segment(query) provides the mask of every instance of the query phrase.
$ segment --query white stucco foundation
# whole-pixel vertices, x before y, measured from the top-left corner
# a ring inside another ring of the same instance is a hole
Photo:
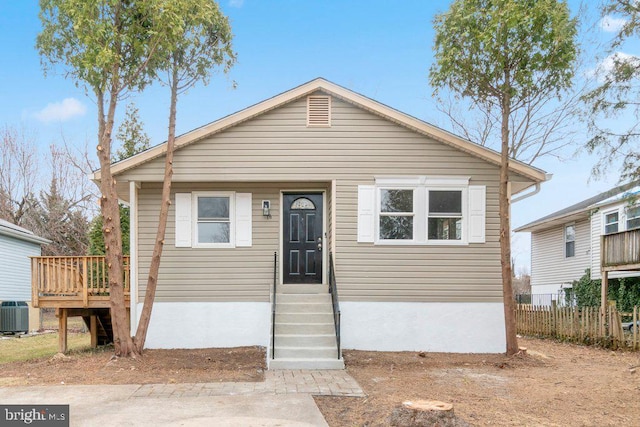
[[[388,351],[421,351],[467,353],[502,353],[506,350],[503,304],[499,303],[413,303],[391,302],[345,302],[340,302],[342,347],[348,349]]]
[[[154,305],[145,347],[150,348],[198,348],[247,346],[258,345],[266,347],[269,342],[271,309],[269,302],[231,302],[227,303],[209,302],[189,302],[177,303],[155,303]],[[137,314],[141,313],[142,304],[137,304]],[[136,325],[131,328],[135,331]]]

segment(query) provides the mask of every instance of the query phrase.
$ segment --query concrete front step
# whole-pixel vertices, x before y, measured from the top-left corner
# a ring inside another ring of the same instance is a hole
[[[333,313],[329,312],[323,313],[280,313],[276,312],[275,324],[284,323],[297,323],[301,324],[318,323],[334,323]]]
[[[275,345],[275,359],[279,359],[283,358],[288,359],[337,359],[337,350],[336,346],[320,347],[301,347],[297,346],[293,347],[284,347]]]
[[[331,304],[323,303],[282,303],[278,302],[276,305],[276,313],[286,314],[289,313],[333,313],[333,309]]]
[[[329,347],[336,348],[336,337],[334,334],[320,335],[312,335],[306,334],[302,335],[286,334],[277,334],[276,332],[275,341],[276,349],[287,347],[325,348]]]
[[[277,292],[284,294],[315,294],[328,293],[328,285],[324,284],[302,285],[290,284],[277,285]]]
[[[276,335],[283,335],[287,334],[292,335],[301,335],[305,334],[310,335],[326,335],[328,334],[335,335],[335,327],[333,321],[330,323],[275,323],[275,331]]]
[[[294,359],[280,358],[278,359],[270,359],[268,362],[268,368],[272,370],[297,369],[328,370],[341,370],[345,368],[344,361],[341,359],[321,359],[317,358],[303,359]]]
[[[288,293],[282,294],[278,293],[276,296],[276,304],[285,303],[324,303],[331,304],[331,295],[327,293],[292,294]]]

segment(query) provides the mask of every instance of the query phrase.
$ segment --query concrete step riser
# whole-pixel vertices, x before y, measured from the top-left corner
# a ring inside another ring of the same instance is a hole
[[[275,320],[276,324],[281,323],[297,323],[301,324],[318,323],[333,323],[334,321],[332,313],[280,313],[276,312],[276,318]]]
[[[275,354],[275,359],[285,358],[290,359],[331,359],[335,358],[337,360],[337,348],[296,348],[290,347],[278,348],[276,345]]]
[[[278,335],[286,334],[299,335],[335,335],[335,328],[333,323],[319,324],[295,324],[291,323],[287,324],[280,324],[276,323],[275,328],[275,333]]]
[[[269,369],[311,369],[316,370],[339,369],[344,369],[344,361],[336,359],[287,359],[269,360]]]
[[[276,334],[275,341],[276,349],[283,347],[298,347],[311,348],[315,347],[322,348],[330,347],[332,348],[336,347],[336,339],[335,335],[319,335],[315,336],[311,335],[280,335]]]
[[[279,305],[279,303],[323,303],[330,304],[332,303],[330,294],[278,294],[276,297],[276,301]]]
[[[328,293],[328,285],[277,285],[277,293],[288,294],[324,294]]]
[[[329,304],[303,303],[285,303],[281,304],[279,302],[276,306],[276,313],[333,313],[332,306]]]

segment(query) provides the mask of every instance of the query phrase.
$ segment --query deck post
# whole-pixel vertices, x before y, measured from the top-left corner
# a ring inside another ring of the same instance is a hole
[[[601,336],[605,338],[607,329],[606,328],[607,304],[608,286],[608,271],[603,269],[602,271],[601,290]]]
[[[63,308],[59,308],[61,309],[57,309],[57,314],[59,321],[59,342],[58,349],[60,353],[67,353],[67,309]]]
[[[91,344],[91,348],[97,348],[97,316],[93,313],[90,317],[90,330]]]

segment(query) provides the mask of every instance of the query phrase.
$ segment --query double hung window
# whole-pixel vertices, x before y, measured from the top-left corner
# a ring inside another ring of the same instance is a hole
[[[379,238],[382,240],[413,240],[414,236],[414,219],[415,215],[414,208],[414,189],[380,189],[379,226]]]
[[[575,256],[575,249],[576,231],[574,223],[569,225],[565,226],[565,257],[567,258]]]
[[[633,207],[627,208],[626,213],[626,229],[629,230],[640,228],[640,206]]]
[[[462,206],[462,190],[449,191],[437,190],[430,190],[428,193],[428,223],[427,227],[428,233],[428,240],[462,240],[463,219]]]
[[[605,234],[615,233],[619,231],[619,214],[617,211],[615,212],[608,213],[604,215],[604,228]]]
[[[196,218],[194,234],[196,245],[206,247],[225,247],[233,244],[233,195],[222,193],[194,193],[195,211]]]

